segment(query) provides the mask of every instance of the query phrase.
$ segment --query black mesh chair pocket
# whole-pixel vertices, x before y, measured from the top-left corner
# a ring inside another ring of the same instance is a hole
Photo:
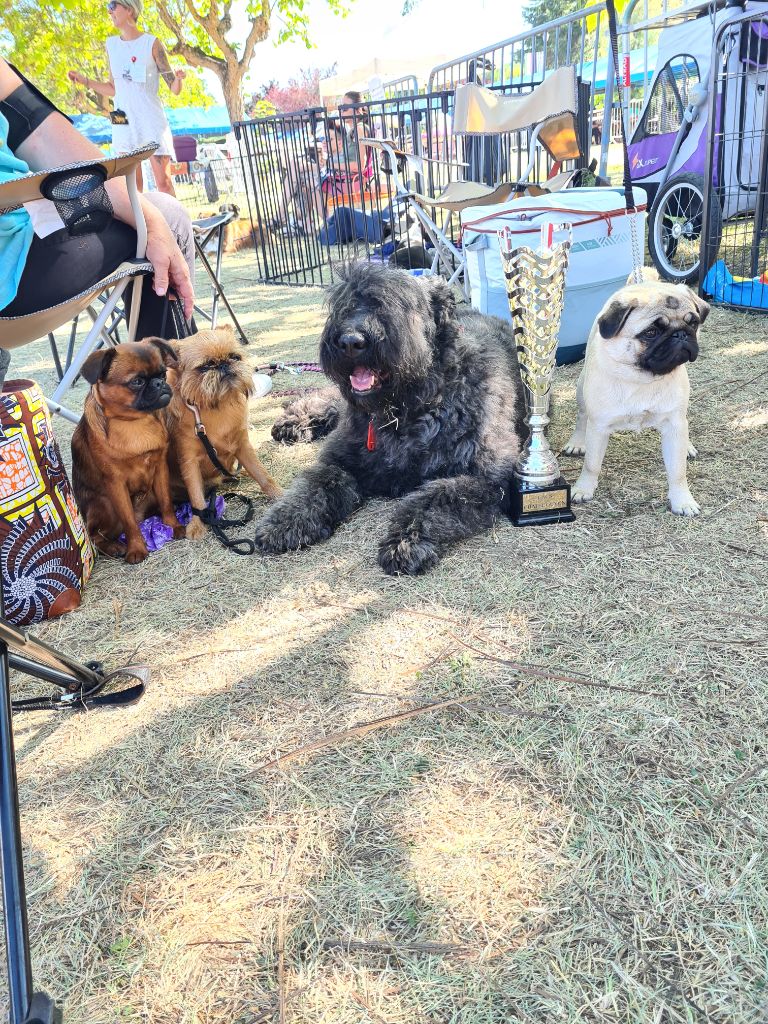
[[[85,169],[57,171],[47,176],[40,188],[42,195],[53,202],[70,235],[74,236],[102,232],[113,218],[113,209],[104,184],[107,176],[105,168],[99,166]]]

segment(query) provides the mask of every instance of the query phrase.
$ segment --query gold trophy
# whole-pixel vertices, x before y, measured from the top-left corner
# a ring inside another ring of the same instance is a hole
[[[509,228],[499,232],[499,241],[509,303],[528,413],[526,420],[530,434],[516,462],[511,487],[511,519],[516,526],[571,522],[576,518],[570,508],[570,486],[561,474],[558,464],[544,433],[549,421],[548,411],[563,304],[570,245],[570,240],[552,244],[553,232],[567,227],[548,224],[542,227],[542,246],[539,252],[525,246],[512,249]]]

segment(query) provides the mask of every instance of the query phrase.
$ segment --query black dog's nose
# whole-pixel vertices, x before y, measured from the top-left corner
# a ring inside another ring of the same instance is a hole
[[[367,348],[367,341],[361,334],[355,333],[345,333],[338,338],[337,344],[346,354],[351,356],[358,355]]]

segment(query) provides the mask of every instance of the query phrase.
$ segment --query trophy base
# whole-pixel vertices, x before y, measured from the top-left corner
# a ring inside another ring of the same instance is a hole
[[[543,525],[574,522],[576,517],[570,507],[570,486],[563,476],[561,476],[551,484],[543,486],[530,485],[514,476],[511,483],[511,505],[509,516],[515,526]]]

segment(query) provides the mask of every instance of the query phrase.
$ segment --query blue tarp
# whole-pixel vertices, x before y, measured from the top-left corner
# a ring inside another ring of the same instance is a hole
[[[226,135],[231,129],[228,112],[225,106],[215,105],[207,108],[197,107],[170,109],[166,112],[173,136],[182,135],[206,136],[211,135]],[[72,118],[74,126],[91,141],[97,144],[111,143],[112,138],[111,124],[108,118],[90,114],[81,114]]]

